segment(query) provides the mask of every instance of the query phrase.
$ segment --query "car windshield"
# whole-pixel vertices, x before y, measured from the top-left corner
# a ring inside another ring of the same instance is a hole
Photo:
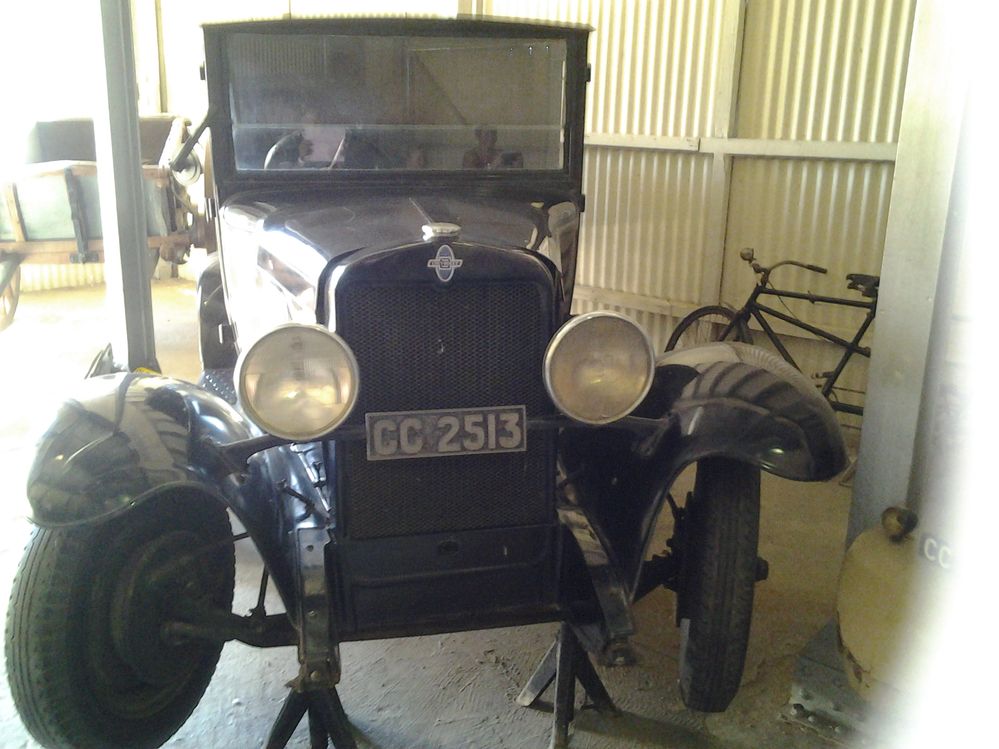
[[[563,168],[565,42],[558,39],[414,37],[241,33],[232,35],[227,48],[235,157],[238,170],[340,169],[361,170],[555,170]]]

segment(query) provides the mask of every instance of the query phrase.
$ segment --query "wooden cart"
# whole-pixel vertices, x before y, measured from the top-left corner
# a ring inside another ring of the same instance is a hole
[[[91,120],[78,119],[36,123],[29,139],[29,162],[10,175],[0,175],[0,331],[10,324],[19,301],[21,263],[59,264],[101,262],[104,258],[93,125]],[[198,164],[179,174],[170,169],[169,161],[187,136],[187,121],[169,115],[141,118],[140,129],[145,212],[152,271],[155,256],[171,262],[182,262],[201,223],[185,188],[201,174]]]

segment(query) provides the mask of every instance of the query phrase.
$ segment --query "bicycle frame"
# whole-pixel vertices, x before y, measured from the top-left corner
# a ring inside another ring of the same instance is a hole
[[[741,321],[747,324],[751,317],[757,321],[768,338],[785,360],[797,369],[801,369],[764,316],[767,314],[834,344],[845,350],[833,371],[822,374],[825,380],[821,389],[822,395],[828,399],[838,379],[851,357],[856,353],[870,359],[870,348],[859,344],[876,315],[877,297],[868,301],[824,296],[803,292],[775,289],[758,283],[744,306],[736,313],[736,317],[726,328],[722,335],[724,340]],[[869,310],[852,340],[847,340],[764,304],[760,304],[758,300],[762,296],[774,296],[780,298],[798,299],[813,303],[822,303]],[[863,407],[829,400],[833,410],[856,415],[863,415]]]

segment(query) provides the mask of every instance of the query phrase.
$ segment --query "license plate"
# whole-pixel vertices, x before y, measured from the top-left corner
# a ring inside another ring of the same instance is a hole
[[[524,406],[493,407],[406,412],[366,413],[367,455],[368,461],[526,451],[526,410]]]

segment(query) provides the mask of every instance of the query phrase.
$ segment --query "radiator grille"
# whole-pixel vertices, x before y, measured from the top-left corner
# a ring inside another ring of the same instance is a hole
[[[365,413],[501,405],[525,405],[529,416],[553,411],[542,381],[542,359],[551,331],[551,305],[537,285],[521,282],[447,286],[352,283],[337,299],[339,330],[356,354],[361,374],[361,393],[352,420],[362,424]],[[528,437],[528,452],[369,462],[362,443],[336,446],[341,503],[341,527],[348,537],[361,539],[552,522],[553,437],[533,431]]]

